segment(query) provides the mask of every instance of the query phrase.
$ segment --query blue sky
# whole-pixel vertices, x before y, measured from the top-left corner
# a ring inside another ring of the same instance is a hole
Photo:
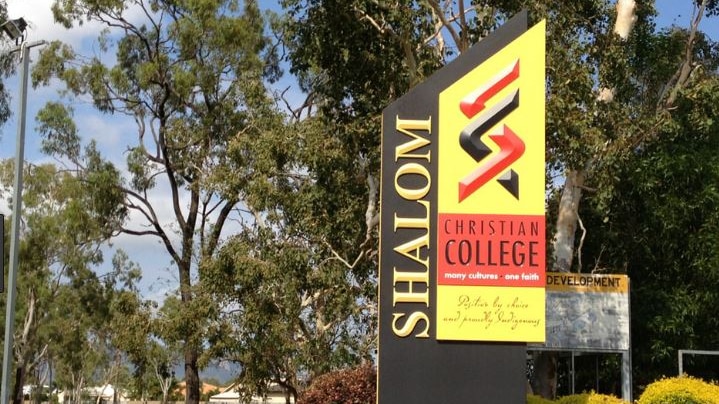
[[[7,0],[9,18],[25,17],[29,24],[27,40],[31,41],[42,40],[59,40],[68,43],[85,54],[90,54],[98,48],[95,40],[100,29],[97,24],[86,24],[80,28],[68,30],[54,23],[50,9],[53,0]],[[160,300],[166,291],[174,289],[178,283],[176,277],[176,271],[172,265],[169,256],[156,238],[121,236],[113,240],[114,247],[126,250],[131,259],[138,262],[144,269],[143,281],[140,286],[146,297]],[[135,123],[130,119],[103,115],[79,102],[75,107],[77,123],[82,135],[96,139],[101,149],[107,151],[124,150],[126,146],[122,141],[124,133],[135,133]],[[56,87],[51,86],[34,89],[29,88],[25,155],[26,160],[36,163],[53,161],[40,153],[40,140],[35,131],[35,116],[39,108],[48,101],[57,99]],[[660,0],[655,3],[659,11],[658,26],[676,25],[689,28],[693,13],[693,2],[689,0]],[[15,151],[15,137],[17,129],[17,116],[13,116],[0,130],[0,158],[13,158]],[[704,18],[701,28],[715,40],[719,40],[719,16],[711,19]],[[5,80],[11,94],[17,94],[19,78],[15,76]],[[116,152],[111,157],[118,167],[124,167],[124,156]],[[0,202],[0,212],[9,214],[9,210],[4,202]],[[17,101],[15,96],[11,104],[12,111],[17,111]],[[272,7],[269,1],[261,0],[262,5]],[[31,52],[31,58],[37,55],[37,48]],[[111,257],[107,255],[106,260],[108,266]]]

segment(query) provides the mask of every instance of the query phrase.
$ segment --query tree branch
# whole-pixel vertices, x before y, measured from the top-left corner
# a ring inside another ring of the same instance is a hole
[[[663,107],[668,110],[672,108],[680,90],[685,86],[690,76],[693,57],[694,45],[699,26],[709,0],[703,0],[699,6],[698,11],[694,18],[693,22],[690,29],[689,37],[686,43],[685,49],[684,60],[673,76],[670,80],[670,83],[674,82],[673,88],[671,84],[667,86],[667,88],[672,87],[670,94]]]
[[[444,28],[449,32],[459,51],[461,53],[465,51],[466,47],[460,36],[455,29],[447,19],[445,15],[444,11],[440,5],[437,0],[428,0],[428,2],[440,20]],[[463,3],[463,0],[459,1]]]
[[[579,214],[577,212],[577,221],[582,231],[582,233],[579,244],[577,248],[577,256],[578,254],[577,261],[578,259],[577,265],[578,267],[577,272],[582,273],[582,250],[584,242],[586,237],[587,231]]]
[[[238,201],[234,200],[228,200],[222,207],[219,213],[211,234],[209,238],[207,249],[205,253],[207,256],[212,255],[217,247],[222,230],[232,210]]]

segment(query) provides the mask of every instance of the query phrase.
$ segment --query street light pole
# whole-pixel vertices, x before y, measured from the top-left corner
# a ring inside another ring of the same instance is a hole
[[[10,386],[9,381],[13,359],[15,307],[19,249],[19,238],[21,217],[24,159],[24,147],[29,61],[29,50],[33,47],[43,45],[47,42],[41,40],[30,43],[23,41],[21,45],[12,51],[20,51],[22,65],[20,76],[19,117],[16,144],[15,171],[11,228],[10,257],[10,264],[8,272],[8,292],[6,306],[6,317],[3,362],[2,382],[1,386],[2,404],[8,404]]]

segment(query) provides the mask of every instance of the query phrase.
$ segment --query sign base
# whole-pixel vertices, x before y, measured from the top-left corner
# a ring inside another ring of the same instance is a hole
[[[526,344],[521,344],[450,342],[439,342],[421,352],[385,352],[379,371],[386,382],[378,392],[378,403],[442,404],[447,403],[509,404],[526,402]]]

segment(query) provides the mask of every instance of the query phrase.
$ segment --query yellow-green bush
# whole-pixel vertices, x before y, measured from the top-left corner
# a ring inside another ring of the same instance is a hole
[[[541,396],[535,395],[528,395],[527,398],[527,404],[554,404],[554,402],[543,398]]]
[[[527,397],[527,404],[627,404],[627,402],[613,396],[591,392],[589,393],[577,394],[563,397],[556,400],[557,401],[552,401],[536,396],[531,395]]]
[[[719,386],[705,382],[699,379],[685,376],[680,377],[666,378],[650,384],[640,397],[637,404],[719,404]]]
[[[591,392],[589,393],[577,394],[566,396],[561,398],[556,401],[557,404],[627,404],[627,402],[620,399],[614,396],[601,394]]]

